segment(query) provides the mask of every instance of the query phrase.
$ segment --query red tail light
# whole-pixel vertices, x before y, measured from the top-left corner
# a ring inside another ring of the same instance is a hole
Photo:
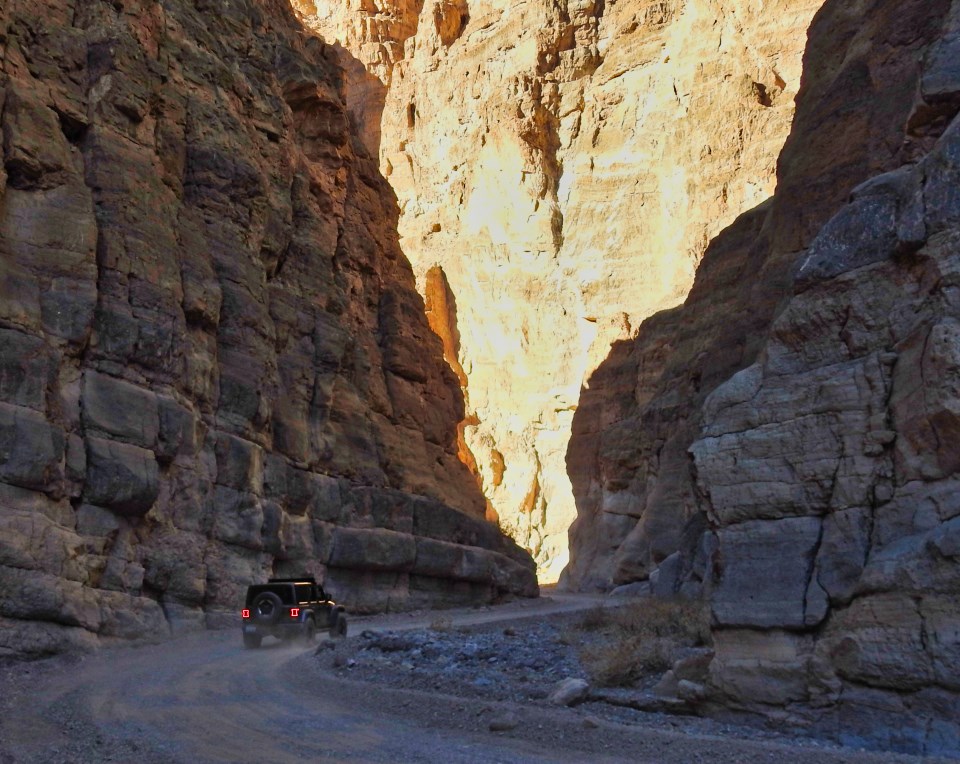
[[[295,618],[299,616],[300,608],[291,608],[290,613],[291,618]]]
[[[242,618],[247,620],[250,616],[250,610],[246,609],[242,609]]]

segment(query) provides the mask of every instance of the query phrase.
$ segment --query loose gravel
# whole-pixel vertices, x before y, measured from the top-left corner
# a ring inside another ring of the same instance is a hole
[[[329,668],[354,678],[478,698],[515,701],[542,700],[559,681],[569,677],[586,678],[573,648],[566,644],[559,628],[555,624],[543,623],[526,627],[520,632],[512,628],[490,628],[479,630],[428,629],[402,632],[364,632],[348,646],[338,650],[333,642],[325,642],[318,650],[318,656]]]
[[[558,614],[535,624],[527,622],[517,626],[477,626],[390,631],[366,631],[344,642],[324,641],[315,650],[316,667],[337,677],[381,686],[447,695],[460,701],[467,700],[482,708],[484,702],[510,702],[545,708],[552,707],[547,698],[560,682],[569,678],[589,680],[570,635],[571,616]],[[600,719],[644,728],[784,743],[822,750],[845,750],[832,742],[780,730],[734,724],[694,716],[641,710],[590,698],[575,709],[586,725]],[[634,687],[605,694],[652,699],[649,689],[658,677],[645,675]]]

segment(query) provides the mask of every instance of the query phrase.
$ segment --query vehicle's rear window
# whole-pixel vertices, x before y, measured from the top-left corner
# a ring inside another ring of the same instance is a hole
[[[288,584],[263,584],[249,587],[247,592],[246,605],[250,606],[253,600],[261,593],[265,591],[272,592],[278,596],[283,604],[288,605],[295,604],[293,593],[293,587]]]
[[[313,586],[309,584],[300,584],[296,585],[296,589],[298,600],[302,602],[316,599],[313,595]]]

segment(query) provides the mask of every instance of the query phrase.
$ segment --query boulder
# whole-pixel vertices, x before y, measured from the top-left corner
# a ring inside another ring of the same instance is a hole
[[[616,587],[610,591],[609,596],[614,597],[618,597],[641,598],[650,596],[652,592],[650,581],[639,581],[628,584],[624,584]]]
[[[549,703],[562,706],[572,706],[582,702],[588,698],[590,690],[589,683],[582,679],[576,678],[566,678],[557,684],[551,691],[547,699]]]
[[[493,732],[506,732],[517,728],[520,724],[520,719],[514,712],[508,711],[502,711],[493,715],[488,723],[488,729]]]
[[[155,503],[160,491],[159,467],[152,452],[133,445],[91,436],[87,440],[87,469],[84,493],[84,499],[92,504],[103,506],[121,515],[135,517],[145,515]]]
[[[63,463],[65,451],[65,437],[62,429],[48,422],[43,415],[30,409],[0,403],[0,480],[18,486],[39,490],[56,491],[63,476]]]

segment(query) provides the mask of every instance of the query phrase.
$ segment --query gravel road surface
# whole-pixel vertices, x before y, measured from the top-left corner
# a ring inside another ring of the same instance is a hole
[[[260,650],[243,650],[237,631],[196,633],[154,645],[109,648],[84,657],[60,657],[32,663],[10,663],[0,667],[0,764],[19,762],[137,762],[147,764],[174,762],[433,762],[475,764],[487,762],[774,762],[778,764],[909,762],[911,757],[864,753],[787,740],[780,742],[743,736],[694,734],[664,723],[663,729],[596,718],[586,710],[494,701],[355,680],[324,669],[311,648],[268,642]],[[589,596],[552,594],[535,601],[521,601],[497,607],[351,619],[351,632],[424,628],[442,618],[453,627],[504,622],[516,632],[546,616],[592,608],[601,600]]]

